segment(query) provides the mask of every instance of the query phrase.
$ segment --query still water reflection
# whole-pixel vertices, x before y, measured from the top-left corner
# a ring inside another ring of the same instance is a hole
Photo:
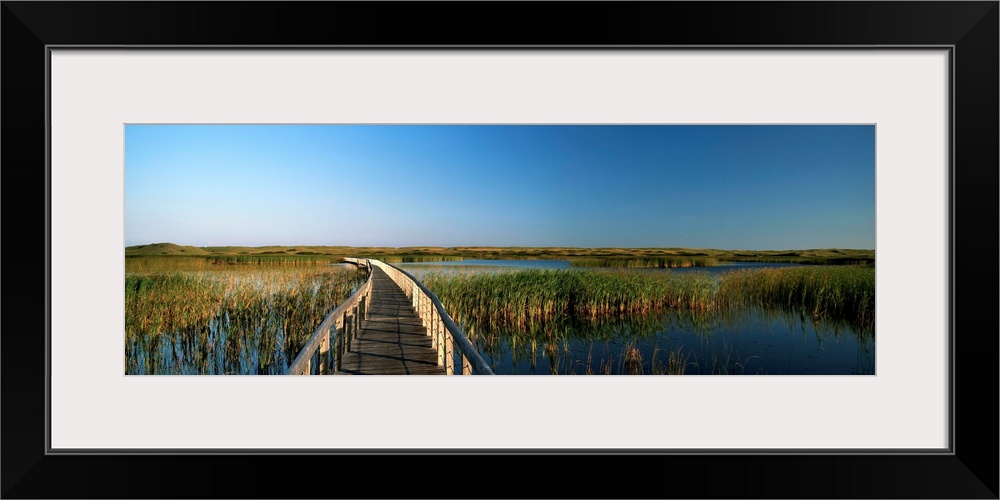
[[[463,324],[494,371],[499,374],[759,374],[874,374],[874,337],[857,335],[846,325],[820,324],[805,316],[779,311],[748,309],[729,313],[726,317],[695,318],[686,313],[672,313],[653,318],[614,321],[597,324],[559,324],[535,325],[528,331],[478,331],[470,324]]]

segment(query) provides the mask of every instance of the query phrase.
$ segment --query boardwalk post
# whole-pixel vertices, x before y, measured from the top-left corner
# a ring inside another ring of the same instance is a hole
[[[351,348],[350,327],[350,323],[348,318],[346,310],[343,314],[341,322],[342,326],[343,334],[342,333],[343,341],[343,348],[344,352],[350,352]]]
[[[470,363],[464,354],[462,356],[462,374],[465,375],[472,375],[472,368]]]
[[[353,342],[355,335],[355,327],[352,316],[348,315],[346,319],[347,323],[347,332],[345,336],[346,348],[346,352],[351,352],[353,348]]]
[[[433,311],[432,307],[428,304],[426,304],[424,313],[420,316],[426,321],[424,321],[428,336],[432,336],[432,332],[433,324],[432,326]],[[432,347],[433,345],[433,339],[432,341]]]
[[[445,354],[445,350],[444,333],[445,329],[443,320],[441,320],[439,315],[439,319],[436,323],[436,333],[438,352],[438,366],[446,366]]]
[[[449,375],[454,375],[455,371],[454,366],[454,351],[452,335],[449,331],[445,330],[445,349],[446,373]]]
[[[430,309],[430,320],[428,326],[428,334],[432,339],[432,347],[437,349],[436,325],[435,318],[436,312],[436,308],[432,307]]]
[[[350,327],[346,312],[342,314],[341,323],[340,335],[342,352],[346,354],[346,353],[350,352]]]
[[[352,310],[351,316],[352,326],[352,342],[356,339],[358,330],[360,327],[360,323],[358,315],[358,309],[356,305]]]
[[[361,330],[363,321],[362,319],[363,313],[359,305],[355,307],[354,316],[354,320],[356,328],[355,329],[355,337],[356,339]]]
[[[425,328],[429,326],[429,322],[427,320],[428,313],[427,308],[427,301],[423,300],[423,294],[419,294],[420,298],[420,305],[417,311],[419,317],[420,317],[422,324]]]
[[[323,375],[327,373],[328,371],[329,337],[328,333],[323,339],[319,349],[319,374]]]
[[[335,362],[334,371],[340,371],[343,357],[344,353],[344,342],[343,327],[339,328],[335,325],[334,330],[336,334],[335,345],[336,345],[335,354]]]
[[[335,374],[340,370],[340,364],[343,357],[339,346],[341,339],[337,332],[335,327],[332,333],[336,336],[332,340],[333,364],[331,371]]]

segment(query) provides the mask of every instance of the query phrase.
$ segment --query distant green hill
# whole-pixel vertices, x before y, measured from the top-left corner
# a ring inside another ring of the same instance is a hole
[[[183,246],[171,243],[157,243],[153,244],[132,246],[125,248],[125,255],[210,255],[211,253],[201,248],[192,246]]]

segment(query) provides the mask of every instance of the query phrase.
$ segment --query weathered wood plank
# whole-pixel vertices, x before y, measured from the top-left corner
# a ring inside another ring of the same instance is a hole
[[[413,309],[411,302],[400,288],[380,268],[373,266],[371,303],[368,307],[368,319],[362,322],[356,337],[351,343],[351,352],[345,352],[337,374],[366,374],[385,375],[404,374],[427,375],[442,375],[446,373],[443,366],[438,366],[438,354],[419,317]]]

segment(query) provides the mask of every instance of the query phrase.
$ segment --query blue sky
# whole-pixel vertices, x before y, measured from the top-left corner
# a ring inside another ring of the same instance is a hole
[[[875,248],[875,126],[480,125],[127,125],[125,129],[125,245],[166,242],[199,246],[243,245],[458,246],[676,247],[736,249]]]

